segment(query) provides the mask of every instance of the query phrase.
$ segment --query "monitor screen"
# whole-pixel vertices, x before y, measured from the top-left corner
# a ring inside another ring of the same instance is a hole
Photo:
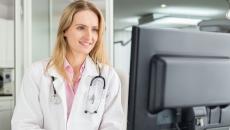
[[[187,130],[199,128],[200,129],[215,128],[230,124],[230,107],[227,105],[230,104],[230,35],[225,33],[204,32],[183,30],[169,29],[161,29],[141,27],[133,27],[132,34],[131,61],[130,71],[129,94],[128,119],[127,130],[148,130],[187,129]]]

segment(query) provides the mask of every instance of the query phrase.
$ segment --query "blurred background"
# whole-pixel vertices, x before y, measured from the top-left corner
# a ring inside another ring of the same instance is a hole
[[[102,10],[106,20],[106,28],[105,39],[106,47],[110,62],[117,70],[120,73],[124,76],[121,80],[127,80],[129,75],[131,44],[131,28],[133,25],[144,26],[150,26],[158,28],[173,28],[190,30],[195,31],[208,31],[228,33],[230,28],[229,18],[230,16],[230,2],[227,0],[140,0],[90,0],[94,3]],[[55,40],[59,18],[64,7],[73,0],[0,0],[0,130],[10,130],[10,122],[18,91],[20,87],[22,77],[24,72],[32,62],[49,57],[55,44]],[[123,105],[126,111],[127,107],[128,86],[123,93]]]

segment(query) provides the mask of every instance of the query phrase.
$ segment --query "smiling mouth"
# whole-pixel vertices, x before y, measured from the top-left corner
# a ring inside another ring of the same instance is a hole
[[[93,44],[90,42],[78,42],[83,46],[89,46]]]

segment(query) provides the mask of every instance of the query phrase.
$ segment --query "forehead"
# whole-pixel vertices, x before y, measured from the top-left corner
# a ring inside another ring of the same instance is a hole
[[[97,14],[90,10],[83,10],[78,12],[74,15],[73,24],[82,24],[92,26],[98,26],[99,22],[99,18],[98,18]]]

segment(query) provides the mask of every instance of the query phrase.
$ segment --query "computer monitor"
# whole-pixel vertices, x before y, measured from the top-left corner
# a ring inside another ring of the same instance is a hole
[[[129,93],[128,116],[127,130],[169,130],[178,129],[185,130],[198,130],[219,128],[228,130],[230,123],[230,46],[230,35],[225,33],[204,32],[183,30],[169,29],[160,29],[135,26],[132,30],[131,64],[130,69]]]

